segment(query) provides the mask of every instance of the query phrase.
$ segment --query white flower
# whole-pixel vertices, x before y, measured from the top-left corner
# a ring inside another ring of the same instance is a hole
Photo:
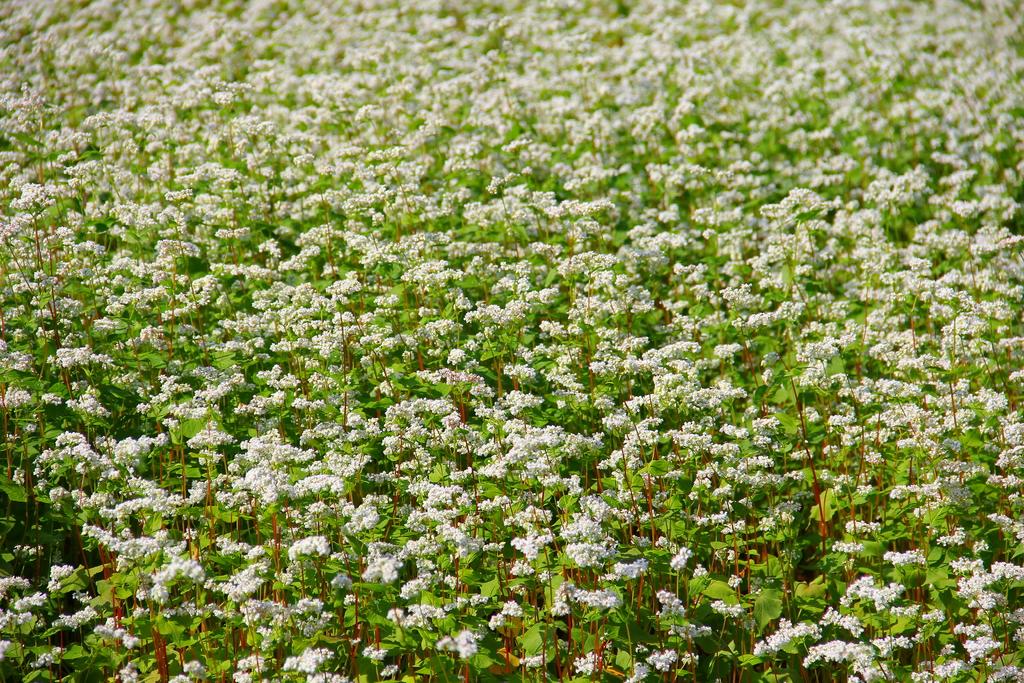
[[[615,563],[612,568],[612,573],[616,578],[635,579],[647,571],[649,564],[648,560],[643,559],[639,559],[632,562],[626,563]]]
[[[693,554],[691,550],[685,547],[681,547],[672,558],[670,562],[670,566],[673,571],[679,572],[683,570],[689,561]]]
[[[383,583],[392,583],[398,579],[399,573],[403,565],[402,561],[390,556],[385,555],[377,557],[370,561],[362,574],[362,580]]]
[[[300,655],[287,658],[281,668],[285,671],[293,671],[298,673],[311,674],[315,673],[328,661],[334,656],[327,648],[307,648]]]
[[[896,566],[919,565],[924,566],[926,563],[926,559],[922,551],[917,549],[905,552],[887,551],[883,556],[884,560]]]
[[[598,662],[598,658],[596,654],[592,652],[575,659],[573,665],[574,670],[580,675],[587,676],[594,674],[597,669]]]
[[[782,618],[775,633],[756,643],[753,650],[753,654],[760,657],[777,653],[794,641],[802,638],[809,637],[816,639],[820,637],[820,630],[817,625],[808,623],[792,624],[788,619]]]
[[[294,542],[288,550],[288,554],[289,560],[294,561],[303,556],[309,556],[322,557],[330,554],[330,544],[324,536],[309,536]]]
[[[383,661],[387,655],[387,650],[373,646],[367,646],[362,650],[362,655],[373,661],[378,663]]]
[[[478,638],[474,633],[468,630],[462,630],[453,637],[449,636],[440,639],[437,644],[438,649],[452,651],[456,652],[460,659],[468,659],[477,653],[478,647]]]
[[[655,670],[661,672],[669,672],[678,659],[678,653],[674,650],[661,650],[648,655],[646,662]]]

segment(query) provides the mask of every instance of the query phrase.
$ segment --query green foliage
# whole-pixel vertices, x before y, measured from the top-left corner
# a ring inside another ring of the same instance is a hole
[[[1021,209],[1024,15],[989,3],[646,2],[371,4],[361,8],[279,0],[267,3],[11,3],[0,12],[0,207],[0,683],[11,681],[704,681],[1007,680],[1021,678],[1024,581]]]

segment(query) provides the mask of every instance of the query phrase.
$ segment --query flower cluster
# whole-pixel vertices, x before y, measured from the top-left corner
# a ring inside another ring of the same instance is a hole
[[[1012,1],[902,0],[705,2],[572,0],[159,2],[36,1],[0,8],[0,545],[0,680],[63,680],[287,682],[576,680],[681,681],[1024,681],[1024,14]]]

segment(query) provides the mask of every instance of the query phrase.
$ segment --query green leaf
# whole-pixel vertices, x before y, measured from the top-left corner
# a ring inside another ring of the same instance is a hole
[[[659,460],[652,460],[645,468],[646,471],[653,476],[660,477],[672,472],[675,468],[673,464],[665,460]]]
[[[743,654],[738,657],[739,664],[745,667],[752,667],[763,663],[764,661],[762,658],[751,654]]]
[[[28,500],[24,487],[5,477],[0,476],[0,492],[4,493],[10,501],[24,503]]]
[[[763,589],[755,600],[754,605],[754,617],[761,631],[773,620],[778,618],[782,613],[782,592],[777,589]]]
[[[827,489],[821,493],[821,504],[813,507],[811,514],[812,520],[819,520],[823,517],[825,521],[831,520],[834,516],[837,510],[835,493],[833,489]]]
[[[544,630],[547,624],[541,623],[536,623],[518,638],[519,642],[527,656],[535,656],[543,650],[545,638]]]
[[[207,424],[207,419],[186,419],[181,422],[180,428],[182,439],[190,439],[200,432]]]
[[[738,602],[735,589],[729,586],[725,581],[717,580],[713,580],[702,592],[707,597],[712,599],[721,600],[733,604]]]
[[[63,660],[71,660],[87,658],[90,654],[83,648],[81,644],[76,643],[67,648],[62,657]]]
[[[36,139],[26,134],[18,132],[9,132],[8,135],[12,138],[29,146],[42,147],[43,143]]]
[[[237,364],[235,360],[234,353],[231,351],[216,351],[211,354],[212,363],[215,368],[222,369],[229,369],[235,367]]]
[[[797,582],[795,589],[795,595],[799,601],[813,601],[821,598],[827,593],[827,587],[824,582],[824,577],[818,576],[809,583],[805,582]]]
[[[798,430],[798,424],[797,419],[785,413],[775,413],[774,416],[780,423],[784,431],[789,435],[795,435]]]

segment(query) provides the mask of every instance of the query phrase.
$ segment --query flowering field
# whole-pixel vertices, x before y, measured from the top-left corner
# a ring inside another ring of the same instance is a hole
[[[579,0],[95,2],[5,0],[0,18],[0,681],[240,682],[687,681],[1024,681],[1024,12],[1015,1],[706,2]]]

